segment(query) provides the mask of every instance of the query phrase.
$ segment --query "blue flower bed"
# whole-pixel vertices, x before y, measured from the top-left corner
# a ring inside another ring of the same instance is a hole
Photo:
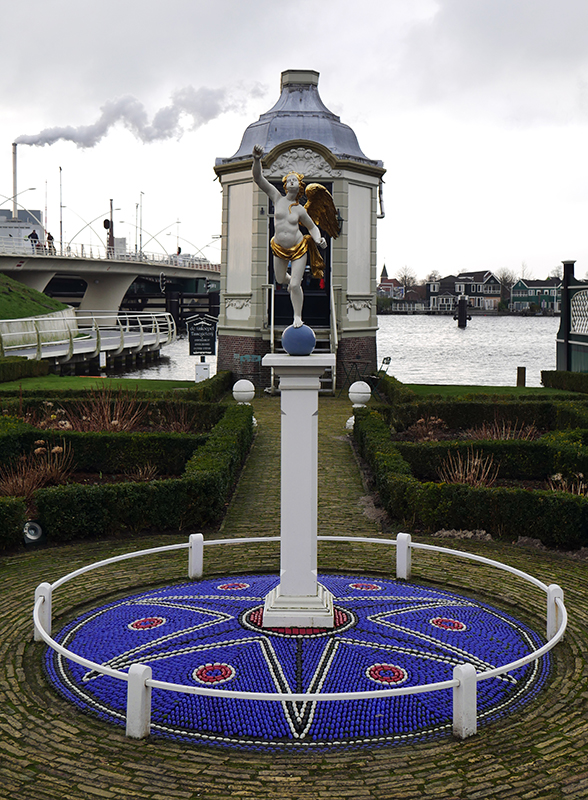
[[[262,629],[263,598],[279,581],[274,575],[242,575],[183,583],[134,595],[92,610],[64,627],[55,638],[70,650],[103,665],[125,671],[134,663],[150,665],[155,679],[172,683],[217,687],[219,698],[153,690],[151,734],[178,740],[261,750],[306,749],[313,751],[336,747],[388,745],[452,735],[452,690],[378,699],[377,690],[449,680],[456,664],[470,662],[479,673],[516,660],[544,644],[542,637],[507,613],[482,603],[442,590],[400,581],[322,574],[319,581],[334,594],[336,611],[334,630],[316,628]],[[46,656],[47,673],[57,689],[80,709],[115,724],[125,725],[127,682],[96,674],[48,650]],[[537,695],[548,678],[550,661],[549,655],[509,674],[478,683],[478,722],[480,726],[513,713]],[[373,699],[325,702],[268,702],[222,698],[223,689],[284,693],[374,691]]]

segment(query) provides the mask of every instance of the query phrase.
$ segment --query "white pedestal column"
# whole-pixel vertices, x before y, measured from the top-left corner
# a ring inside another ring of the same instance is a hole
[[[263,618],[263,627],[333,627],[333,602],[331,593],[317,582],[318,397],[321,376],[327,367],[335,367],[335,354],[320,354],[305,356],[271,354],[264,357],[262,365],[272,367],[280,379],[281,405],[281,527],[280,584],[266,597]]]

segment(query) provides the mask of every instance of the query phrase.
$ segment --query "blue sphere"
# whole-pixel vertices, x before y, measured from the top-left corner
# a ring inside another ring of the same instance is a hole
[[[306,356],[311,354],[316,344],[316,338],[313,330],[304,324],[300,327],[296,328],[292,325],[285,329],[282,335],[282,345],[284,349],[289,355],[296,356]]]

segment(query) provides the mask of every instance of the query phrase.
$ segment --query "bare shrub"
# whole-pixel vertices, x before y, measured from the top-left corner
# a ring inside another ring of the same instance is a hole
[[[495,419],[493,423],[484,423],[479,426],[471,428],[466,431],[463,438],[481,440],[535,440],[539,438],[541,434],[534,424],[527,425],[503,421],[501,422]]]
[[[60,445],[51,446],[43,440],[38,440],[34,445],[34,450],[30,453],[24,454],[15,462],[0,468],[0,495],[24,497],[30,508],[33,495],[37,489],[67,482],[73,471],[74,465],[73,452],[65,441]]]
[[[145,465],[140,465],[126,471],[124,474],[135,482],[148,482],[155,479],[158,474],[158,470],[156,466],[150,463],[146,463]]]
[[[417,441],[437,441],[439,437],[447,428],[446,423],[440,418],[433,416],[420,418],[417,422],[407,428],[407,433]]]
[[[141,425],[147,413],[147,404],[138,400],[136,393],[132,394],[121,389],[115,391],[109,385],[90,391],[87,399],[74,402],[65,412],[68,422],[74,431],[132,431]]]
[[[565,477],[559,473],[551,476],[548,480],[548,488],[553,491],[564,492],[582,496],[585,496],[588,490],[588,485],[584,480],[584,476],[581,472],[568,477]]]
[[[157,410],[157,414],[153,420],[153,429],[158,430],[182,433],[189,433],[193,431],[198,422],[198,413],[193,409],[189,410],[183,405],[176,403],[171,403]]]
[[[500,467],[494,464],[494,459],[492,455],[485,457],[472,448],[468,448],[465,457],[459,452],[453,453],[449,452],[445,460],[438,470],[439,479],[444,482],[466,484],[473,487],[492,486],[496,481]]]

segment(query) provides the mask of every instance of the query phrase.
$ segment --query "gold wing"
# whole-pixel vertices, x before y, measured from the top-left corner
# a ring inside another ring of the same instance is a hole
[[[307,198],[307,202],[305,208],[311,218],[316,225],[327,233],[331,238],[338,238],[340,231],[340,227],[337,218],[337,214],[333,199],[329,191],[323,186],[319,184],[313,183],[307,186],[305,192]]]

